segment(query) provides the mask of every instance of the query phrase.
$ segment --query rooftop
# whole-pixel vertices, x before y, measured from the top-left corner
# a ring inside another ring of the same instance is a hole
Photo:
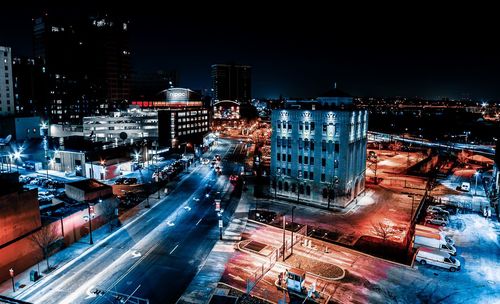
[[[93,179],[87,179],[83,180],[69,183],[67,183],[68,186],[72,186],[81,190],[82,190],[87,193],[101,190],[109,188],[110,186]]]

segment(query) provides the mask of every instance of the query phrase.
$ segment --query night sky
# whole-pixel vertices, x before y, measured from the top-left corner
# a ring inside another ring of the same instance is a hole
[[[336,81],[340,88],[356,96],[418,96],[432,98],[449,97],[453,98],[468,97],[483,99],[500,99],[500,53],[498,27],[495,16],[488,16],[495,11],[484,8],[477,11],[468,7],[459,12],[427,7],[401,8],[399,13],[382,9],[380,13],[369,8],[363,13],[353,8],[293,8],[245,7],[243,2],[227,7],[234,13],[223,12],[221,7],[206,6],[200,7],[193,3],[183,7],[173,6],[164,9],[149,6],[141,1],[142,7],[120,8],[91,6],[63,7],[47,6],[53,10],[64,11],[69,15],[81,12],[109,11],[115,14],[127,16],[131,23],[131,46],[134,72],[176,69],[180,76],[180,85],[194,89],[211,88],[210,64],[234,62],[253,65],[253,96],[258,97],[276,97],[281,94],[288,97],[313,97],[325,91]],[[39,4],[28,8],[3,6],[0,12],[0,45],[12,46],[17,55],[31,55],[31,19],[44,8]]]

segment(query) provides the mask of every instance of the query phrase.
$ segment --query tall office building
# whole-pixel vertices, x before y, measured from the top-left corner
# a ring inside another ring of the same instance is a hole
[[[128,48],[128,22],[106,16],[102,17],[83,17],[69,21],[60,17],[46,14],[33,20],[34,48],[35,60],[42,60],[47,86],[46,95],[46,115],[50,118],[51,123],[70,124],[81,124],[83,117],[93,115],[105,115],[110,111],[124,106],[128,101],[130,90],[130,52]]]
[[[0,46],[0,116],[10,115],[14,114],[15,110],[14,101],[13,78],[12,73],[12,55],[11,48],[9,47]]]
[[[213,96],[215,100],[230,100],[245,103],[251,101],[251,66],[246,65],[226,64],[214,64],[211,71],[213,87]]]
[[[354,110],[352,106],[352,97],[338,90],[334,89],[313,100],[288,100],[284,109],[277,109],[272,111],[271,174],[271,189],[276,195],[290,199],[307,201],[321,205],[327,205],[329,201],[333,205],[344,207],[365,188],[365,174],[368,112],[364,110]]]
[[[42,72],[43,66],[39,60],[35,61],[33,58],[19,57],[15,57],[12,61],[12,65],[14,85],[15,109],[16,115],[21,116],[43,115],[46,112],[43,106],[45,86],[45,82],[44,73]]]

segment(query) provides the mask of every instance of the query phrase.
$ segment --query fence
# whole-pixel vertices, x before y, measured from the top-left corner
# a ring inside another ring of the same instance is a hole
[[[262,263],[260,268],[255,271],[250,277],[246,279],[246,292],[248,295],[263,276],[271,269],[273,268],[277,260],[279,259],[280,255],[280,250],[278,249],[274,249],[270,255],[268,261]]]

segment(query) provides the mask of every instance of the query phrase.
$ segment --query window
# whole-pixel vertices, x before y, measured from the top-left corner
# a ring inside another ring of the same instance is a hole
[[[308,179],[308,171],[304,171],[303,176],[304,179]]]
[[[289,167],[287,170],[287,175],[290,176],[291,174],[291,170]]]
[[[311,189],[309,185],[307,185],[306,188],[306,195],[310,196],[311,192]]]
[[[288,154],[288,159],[287,157],[288,162],[291,162],[291,154]]]
[[[325,188],[323,188],[322,193],[322,197],[326,199],[328,196],[328,190]]]
[[[79,159],[75,160],[75,166],[81,166],[81,160],[77,160]]]
[[[324,153],[327,149],[327,145],[325,140],[322,140],[322,150]]]
[[[282,160],[285,161],[286,161],[286,154],[282,154]]]
[[[290,137],[288,139],[288,148],[291,148],[292,144],[292,141]]]
[[[310,142],[310,149],[313,150],[314,150],[314,142],[312,139]]]
[[[279,120],[277,123],[277,129],[281,129],[281,123]]]
[[[303,149],[303,140],[301,139],[299,139],[299,149]]]
[[[310,180],[314,180],[314,176],[313,172],[310,172],[309,177]]]
[[[313,131],[315,130],[315,124],[316,123],[312,122],[310,124],[310,130]]]
[[[298,163],[301,164],[302,164],[302,157],[300,154],[298,157]]]
[[[291,192],[295,193],[296,191],[296,184],[292,184],[291,191]]]
[[[314,157],[311,156],[310,159],[310,165],[314,165]]]
[[[281,154],[279,153],[277,153],[277,160],[280,161],[281,161],[281,157],[280,159]]]
[[[305,124],[305,130],[308,131],[309,129],[309,124],[307,121]]]
[[[324,158],[322,158],[322,166],[325,167],[326,165],[326,159]]]
[[[334,168],[338,168],[338,160],[334,160]]]
[[[335,153],[339,153],[339,149],[340,149],[338,141],[337,143],[336,141],[334,151]]]
[[[304,156],[304,164],[308,164],[308,156]]]
[[[321,175],[321,182],[325,182],[326,178],[325,174],[323,172]]]
[[[279,181],[278,184],[278,188],[280,191],[284,188],[283,187],[282,181]]]
[[[276,144],[277,142],[277,147],[281,147],[281,138],[279,137],[277,137]]]
[[[55,158],[55,163],[60,164],[61,162],[61,158]]]
[[[309,141],[307,138],[304,142],[304,148],[305,150],[309,150]]]
[[[300,194],[304,194],[304,185],[300,184],[299,186],[299,190]]]
[[[289,121],[288,126],[288,130],[291,131],[292,131],[292,125]]]
[[[284,191],[289,191],[289,186],[288,182],[285,182],[284,185]]]
[[[303,123],[299,123],[299,131],[302,131],[303,129]]]
[[[323,132],[326,133],[327,131],[327,124],[323,124]]]

